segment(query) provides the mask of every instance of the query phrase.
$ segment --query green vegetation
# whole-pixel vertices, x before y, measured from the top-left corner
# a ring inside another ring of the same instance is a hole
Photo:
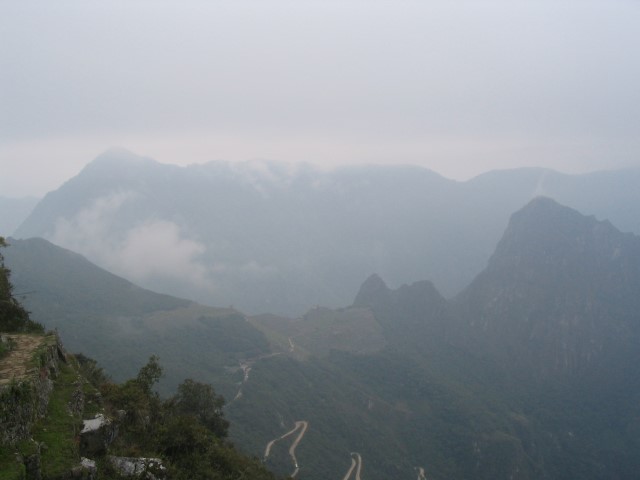
[[[13,286],[10,280],[10,271],[5,265],[4,258],[0,252],[0,332],[41,332],[44,330],[42,325],[31,320],[28,313],[13,296]],[[0,249],[9,246],[3,237],[0,237]],[[0,348],[0,357],[6,352],[6,348]]]
[[[226,440],[229,425],[223,416],[222,409],[224,401],[211,386],[189,379],[179,385],[177,394],[167,399],[162,400],[153,388],[163,373],[157,357],[152,356],[136,377],[122,384],[105,383],[100,386],[107,412],[114,417],[121,411],[127,412],[120,425],[118,437],[110,449],[112,453],[124,456],[147,457],[158,457],[163,459],[171,477],[175,479],[194,479],[235,480],[239,478],[249,478],[257,480],[276,479],[256,460],[250,459],[241,454]]]
[[[55,387],[50,397],[47,414],[35,427],[32,432],[33,440],[40,444],[41,462],[42,469],[50,478],[54,478],[67,472],[74,466],[79,463],[79,455],[77,437],[82,427],[82,412],[71,413],[68,406],[72,400],[73,394],[78,388],[80,380],[75,365],[62,363],[59,374],[55,381]]]
[[[105,455],[161,458],[170,479],[235,480],[242,478],[272,480],[276,479],[259,461],[245,457],[226,440],[229,424],[223,416],[224,399],[209,385],[189,379],[181,383],[176,394],[166,399],[161,399],[155,388],[163,373],[157,357],[153,355],[135,377],[121,384],[113,383],[96,361],[84,355],[63,357],[56,335],[23,332],[42,332],[42,326],[30,320],[28,312],[13,297],[9,274],[0,257],[0,287],[3,300],[0,319],[2,328],[17,333],[21,350],[20,364],[9,365],[22,376],[0,389],[0,426],[10,426],[10,416],[20,412],[28,412],[15,423],[21,430],[0,446],[0,480],[22,480],[27,477],[53,479],[76,477],[86,443],[82,443],[83,420],[104,412],[117,426],[117,435],[91,454],[96,457],[100,478],[108,480],[123,478]],[[219,351],[235,352],[226,329],[222,328]],[[2,342],[1,354],[8,352],[12,346],[9,339]],[[53,379],[53,389],[50,393],[37,385],[45,385]],[[230,319],[223,316],[220,323],[213,323],[214,331]],[[46,414],[36,420],[38,409],[46,405]],[[253,347],[252,340],[240,339],[250,351]],[[195,323],[207,323],[208,319],[201,316]],[[0,246],[6,246],[4,239],[0,238]],[[48,395],[48,404],[40,398]],[[24,441],[25,433],[31,435]]]
[[[101,269],[79,256],[40,239],[14,240],[6,253],[16,274],[16,288],[29,293],[24,300],[32,319],[42,322],[48,329],[57,329],[68,351],[87,352],[119,382],[136,375],[136,365],[143,365],[151,355],[162,352],[165,375],[157,387],[164,396],[175,392],[178,384],[186,378],[207,382],[216,377],[216,390],[228,398],[239,379],[224,377],[225,366],[237,366],[239,360],[269,353],[269,345],[263,334],[246,321],[243,315],[231,309],[209,307],[142,289]]]
[[[131,457],[161,458],[169,476],[174,479],[231,480],[242,478],[261,480],[275,480],[274,476],[258,461],[247,457],[239,452],[226,440],[229,425],[222,413],[223,399],[208,385],[188,379],[180,385],[177,395],[162,400],[153,388],[163,373],[157,358],[152,356],[136,377],[120,385],[110,382],[92,360],[85,356],[79,361],[69,354],[67,361],[61,364],[49,401],[46,415],[33,426],[30,439],[21,441],[16,445],[0,445],[0,480],[22,480],[25,474],[25,462],[31,457],[38,456],[44,479],[65,478],[80,462],[82,444],[78,442],[83,420],[99,409],[118,424],[118,434],[108,449],[93,456],[97,462],[101,479],[116,480],[122,478],[105,455]],[[29,405],[34,402],[33,391],[28,382],[14,382],[1,391],[2,408],[11,401]],[[79,392],[89,392],[91,396],[85,396],[84,408],[72,409]],[[93,373],[91,385],[78,373],[87,369]],[[101,398],[98,408],[90,398]],[[101,393],[99,397],[94,395],[98,387]]]
[[[3,446],[0,449],[0,480],[23,480],[25,477],[25,466],[20,460],[18,448],[11,448]]]
[[[426,281],[392,290],[373,277],[356,307],[335,311],[319,308],[296,320],[267,316],[248,320],[238,312],[189,304],[163,310],[145,310],[119,315],[108,312],[95,291],[77,304],[56,307],[70,334],[79,336],[85,348],[93,341],[110,360],[103,365],[122,376],[158,350],[172,370],[172,393],[163,399],[155,390],[163,372],[155,357],[123,384],[112,383],[94,361],[82,357],[80,367],[95,385],[82,390],[100,389],[107,415],[122,422],[120,435],[110,448],[115,455],[162,457],[175,478],[271,478],[258,461],[245,459],[229,445],[227,437],[258,458],[269,441],[280,437],[298,421],[308,421],[309,428],[296,453],[304,480],[344,477],[354,451],[362,455],[366,480],[415,478],[415,467],[423,467],[432,480],[471,478],[567,479],[634,478],[640,470],[640,382],[636,375],[640,329],[637,323],[640,245],[636,237],[612,235],[610,226],[586,223],[583,232],[561,231],[561,227],[575,222],[560,221],[553,229],[566,245],[559,250],[533,235],[538,223],[505,240],[487,269],[463,296],[449,302]],[[286,441],[275,444],[265,466],[284,476],[293,471]],[[223,410],[221,393],[234,400]],[[40,303],[40,313],[51,313],[46,303]],[[90,412],[101,411],[96,400]],[[65,298],[74,301],[77,290]],[[587,276],[584,265],[592,265]],[[126,305],[113,309],[122,313]]]

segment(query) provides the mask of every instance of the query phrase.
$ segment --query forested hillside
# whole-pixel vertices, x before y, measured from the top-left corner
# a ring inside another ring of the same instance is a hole
[[[209,479],[230,480],[244,477],[259,480],[276,479],[259,461],[240,454],[227,440],[229,424],[223,414],[224,399],[207,384],[188,379],[178,385],[176,394],[161,399],[154,387],[163,375],[163,368],[153,355],[133,378],[121,384],[113,383],[96,362],[83,354],[72,355],[66,352],[55,333],[44,334],[42,326],[33,321],[13,295],[9,272],[0,253],[0,477],[4,480],[59,480],[71,478],[118,479],[136,474],[139,478],[170,479]],[[0,247],[7,247],[4,239],[0,236]]]
[[[358,468],[366,479],[415,478],[423,470],[428,479],[515,478],[527,479],[630,478],[639,467],[636,420],[639,414],[640,384],[633,373],[640,358],[638,304],[640,284],[640,238],[620,232],[611,223],[586,216],[546,198],[537,198],[513,215],[485,270],[458,297],[447,301],[428,280],[390,289],[379,275],[370,276],[362,285],[351,306],[338,310],[316,306],[296,319],[267,314],[248,318],[230,309],[201,313],[208,309],[162,296],[165,312],[141,310],[129,317],[88,308],[102,303],[89,297],[84,302],[43,282],[38,290],[56,289],[68,312],[79,311],[91,321],[80,323],[60,309],[55,321],[63,337],[66,329],[88,337],[95,325],[101,325],[101,339],[123,363],[107,364],[107,369],[141,363],[138,357],[153,347],[160,347],[161,362],[174,370],[167,392],[179,383],[177,372],[197,372],[197,380],[212,384],[226,399],[225,416],[231,421],[230,436],[243,450],[264,460],[267,466],[283,476],[297,472],[304,479],[341,478]],[[85,261],[41,240],[15,241],[26,254],[32,247],[88,265]],[[154,295],[114,279],[113,291],[149,298]],[[18,278],[22,260],[10,254]],[[24,298],[38,310],[37,292]],[[38,280],[25,275],[21,289]],[[145,305],[132,298],[123,304]],[[74,270],[68,270],[71,284]]]

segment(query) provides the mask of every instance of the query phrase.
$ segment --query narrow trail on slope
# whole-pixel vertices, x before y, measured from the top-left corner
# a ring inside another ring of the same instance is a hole
[[[227,405],[228,406],[243,396],[243,388],[248,381],[250,373],[254,364],[258,361],[264,359],[269,358],[283,354],[283,352],[275,352],[256,357],[243,361],[239,361],[239,366],[243,373],[243,378],[240,383],[239,388],[235,396]]]
[[[295,454],[295,450],[305,434],[308,427],[308,421],[296,421],[294,428],[277,438],[269,442],[266,447],[264,455],[263,462],[267,460],[270,454],[272,448],[275,443],[282,440],[300,430],[296,438],[291,445],[288,451],[294,466],[294,470],[290,477],[295,478],[299,471],[299,465]]]
[[[422,467],[415,467],[416,472],[417,470],[418,475],[417,480],[426,480],[426,478],[425,469]]]
[[[14,346],[7,356],[0,360],[0,385],[7,384],[14,378],[17,380],[25,377],[33,366],[30,364],[34,353],[37,349],[45,340],[44,336],[21,334],[4,335],[14,341]]]

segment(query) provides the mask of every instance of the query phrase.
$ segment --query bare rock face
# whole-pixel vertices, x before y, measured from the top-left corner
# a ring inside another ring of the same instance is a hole
[[[166,467],[163,466],[161,458],[143,458],[110,456],[109,459],[113,467],[117,470],[120,475],[127,477],[133,477],[151,480],[163,480],[167,478]]]
[[[597,370],[605,377],[607,371],[622,369],[629,360],[637,356],[637,341],[640,336],[640,326],[637,313],[640,309],[640,237],[620,232],[608,222],[586,216],[541,196],[513,215],[506,231],[487,267],[456,300],[463,320],[462,325],[467,347],[499,359],[505,364],[541,377],[576,375],[594,375]]]
[[[80,449],[81,455],[88,457],[92,457],[106,453],[108,447],[115,439],[118,432],[117,425],[110,419],[101,414],[97,414],[94,419],[86,420],[83,421],[83,428],[80,434]]]
[[[95,460],[88,459],[83,457],[81,460],[80,464],[73,468],[70,473],[70,479],[92,480],[96,480],[98,477],[98,472]]]

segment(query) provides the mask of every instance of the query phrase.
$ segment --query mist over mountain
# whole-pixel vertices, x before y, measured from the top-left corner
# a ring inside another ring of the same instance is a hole
[[[632,478],[638,466],[637,418],[639,413],[640,385],[636,373],[640,352],[640,237],[617,230],[610,222],[597,220],[546,198],[537,198],[511,216],[510,222],[487,266],[462,293],[446,304],[431,292],[433,287],[417,284],[390,291],[376,275],[365,281],[354,303],[360,308],[367,305],[382,324],[392,320],[397,349],[424,369],[422,380],[428,383],[444,379],[450,388],[456,385],[476,397],[475,409],[486,401],[481,423],[491,417],[489,411],[497,412],[505,424],[471,428],[470,437],[492,439],[483,449],[503,456],[483,464],[505,469],[496,478]],[[478,466],[489,459],[478,451],[476,469],[452,475],[457,478],[492,478]],[[468,427],[458,413],[449,421],[465,431]]]
[[[466,182],[451,181],[420,167],[364,166],[321,171],[307,165],[290,166],[260,161],[236,164],[219,162],[183,167],[161,164],[122,150],[110,150],[93,161],[77,176],[46,196],[16,232],[18,238],[40,236],[86,256],[97,264],[147,288],[213,305],[233,305],[250,313],[302,314],[310,305],[340,306],[348,303],[362,280],[375,270],[393,285],[425,279],[431,280],[446,297],[460,292],[484,267],[511,214],[535,196],[543,193],[575,208],[612,221],[624,230],[640,232],[640,221],[630,207],[640,201],[637,184],[640,171],[607,172],[578,176],[563,175],[549,170],[533,169],[493,172]]]
[[[632,479],[640,467],[640,383],[635,372],[639,361],[640,238],[546,198],[535,198],[512,216],[485,269],[456,297],[447,301],[428,280],[389,288],[381,275],[370,275],[360,288],[351,307],[333,309],[317,306],[298,318],[263,315],[248,318],[232,310],[203,307],[165,295],[148,304],[157,295],[112,277],[80,257],[40,240],[12,240],[6,258],[14,272],[17,289],[36,290],[24,299],[44,325],[54,317],[62,336],[81,337],[106,358],[105,367],[119,371],[143,363],[141,357],[158,350],[169,371],[211,382],[227,399],[226,416],[232,421],[232,439],[251,455],[263,457],[266,445],[304,420],[308,427],[296,455],[307,479],[344,478],[354,451],[360,455],[366,479],[415,478],[422,467],[428,478]],[[265,464],[278,473],[290,475],[292,467],[286,444],[277,443]],[[89,295],[93,280],[85,272],[94,272],[99,288]],[[39,292],[53,292],[40,304]]]
[[[16,295],[29,310],[32,318],[59,332],[69,350],[77,352],[90,352],[116,379],[121,380],[133,374],[153,354],[163,357],[166,374],[162,387],[165,392],[171,391],[185,377],[204,379],[247,355],[257,355],[268,350],[267,342],[257,330],[247,323],[244,316],[236,311],[199,305],[187,300],[156,293],[137,286],[98,267],[76,253],[58,247],[43,239],[34,238],[25,240],[9,239],[9,246],[3,252],[7,266],[12,270],[12,278]],[[218,384],[223,391],[227,384]]]
[[[619,232],[609,221],[598,221],[592,216],[586,217],[547,198],[537,198],[513,216],[487,267],[455,301],[466,324],[461,327],[467,339],[464,347],[488,350],[509,365],[516,361],[517,369],[527,367],[542,375],[590,373],[599,367],[605,372],[614,366],[605,362],[632,352],[637,356],[640,337],[640,295],[640,238],[632,234]]]
[[[27,217],[39,201],[39,199],[34,197],[18,198],[8,198],[0,196],[0,235],[7,237],[11,235]]]

